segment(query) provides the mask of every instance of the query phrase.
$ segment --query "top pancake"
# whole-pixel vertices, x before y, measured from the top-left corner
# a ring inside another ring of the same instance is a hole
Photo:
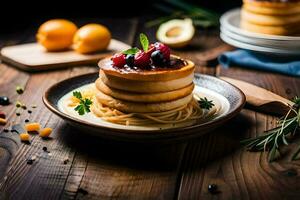
[[[165,81],[172,80],[188,76],[189,74],[193,73],[195,68],[194,63],[188,60],[184,61],[182,66],[178,67],[167,67],[156,69],[144,69],[146,70],[141,69],[121,68],[114,67],[110,58],[106,58],[106,59],[101,60],[98,64],[101,69],[106,74],[123,78],[124,79],[142,81]],[[179,57],[173,56],[172,55],[172,59],[180,59]]]
[[[260,7],[267,8],[288,8],[300,5],[300,0],[243,0],[244,5],[245,4],[249,4]]]

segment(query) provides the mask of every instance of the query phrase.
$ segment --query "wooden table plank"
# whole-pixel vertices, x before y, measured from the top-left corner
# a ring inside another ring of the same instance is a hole
[[[181,185],[179,195],[179,199],[290,199],[299,199],[300,195],[299,192],[299,167],[300,161],[290,161],[290,156],[286,156],[277,162],[269,163],[267,161],[266,154],[247,152],[238,145],[238,141],[244,138],[255,136],[267,129],[274,127],[276,123],[276,118],[259,113],[250,110],[244,109],[241,114],[219,129],[212,133],[215,137],[215,141],[208,140],[208,135],[198,139],[203,143],[195,142],[187,148],[183,164]],[[232,77],[251,82],[274,92],[287,98],[290,98],[297,94],[300,94],[300,80],[296,78],[265,72],[260,72],[236,68],[218,69],[219,75]],[[219,188],[220,193],[213,195],[208,192],[207,188],[209,184],[217,184]],[[287,171],[296,172],[295,176],[288,176]],[[284,152],[289,152],[291,148],[287,148]],[[215,153],[217,151],[221,152],[221,154]]]

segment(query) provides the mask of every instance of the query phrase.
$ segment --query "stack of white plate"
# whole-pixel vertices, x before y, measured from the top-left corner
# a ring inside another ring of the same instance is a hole
[[[244,49],[250,50],[256,52],[267,54],[285,56],[296,56],[300,55],[300,36],[286,36],[270,35],[251,32],[244,30],[240,28],[240,9],[235,9],[227,12],[222,16],[220,21],[221,25],[220,29],[221,31],[220,36],[222,40],[231,45],[239,48]]]

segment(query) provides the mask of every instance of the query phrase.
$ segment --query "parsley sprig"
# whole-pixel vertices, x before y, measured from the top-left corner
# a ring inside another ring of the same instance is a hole
[[[78,105],[73,109],[78,112],[79,115],[84,115],[85,113],[89,113],[90,111],[90,107],[92,103],[92,101],[91,100],[87,98],[83,98],[81,92],[77,91],[74,91],[73,94],[73,96],[80,100],[79,105]]]
[[[272,129],[266,131],[264,135],[259,136],[255,138],[251,138],[241,141],[241,145],[242,144],[250,151],[269,151],[268,160],[270,163],[280,157],[280,148],[284,145],[290,145],[289,140],[292,140],[295,136],[298,131],[299,133],[300,125],[300,97],[295,97],[294,101],[293,99],[294,104],[287,113],[282,119],[278,121],[278,126]],[[292,156],[292,160],[299,159],[300,151],[300,144],[298,148]]]
[[[204,98],[200,98],[198,101],[198,103],[200,107],[200,108],[210,110],[214,105],[213,101],[212,100],[208,100],[205,96]]]

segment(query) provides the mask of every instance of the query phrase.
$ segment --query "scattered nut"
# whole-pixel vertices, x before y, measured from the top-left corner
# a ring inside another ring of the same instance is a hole
[[[21,141],[24,142],[30,142],[30,135],[27,133],[21,133],[20,136]]]
[[[38,123],[27,123],[29,124],[25,124],[25,130],[29,132],[38,132],[40,129],[40,124]]]
[[[3,118],[0,118],[0,125],[5,125],[7,122],[7,120]]]
[[[49,127],[42,129],[39,134],[40,137],[44,138],[48,138],[52,132],[52,128],[47,128]]]

